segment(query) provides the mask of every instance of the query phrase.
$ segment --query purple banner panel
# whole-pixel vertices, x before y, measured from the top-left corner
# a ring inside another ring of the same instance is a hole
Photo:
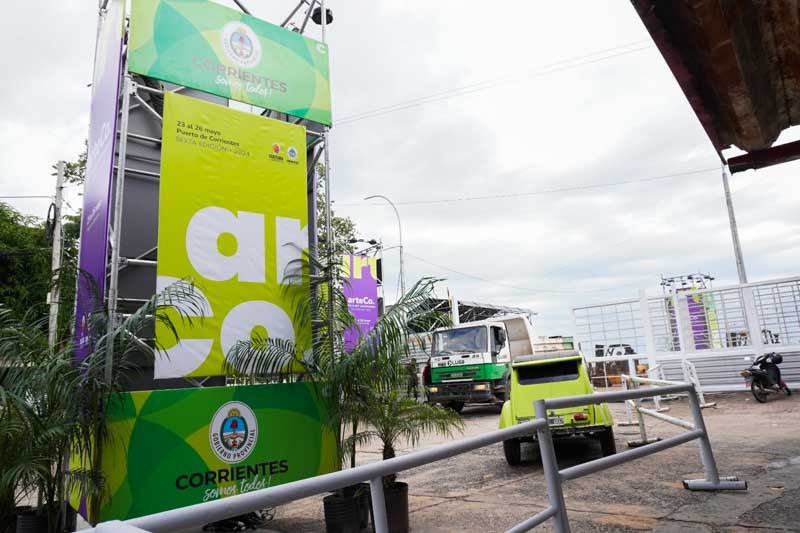
[[[343,277],[345,281],[343,291],[347,299],[349,310],[356,320],[356,326],[351,328],[344,332],[344,345],[346,351],[351,351],[356,345],[361,337],[367,334],[374,326],[378,319],[377,266],[375,257],[371,257],[356,255],[344,255],[343,260]]]
[[[687,301],[688,311],[695,350],[710,349],[708,323],[706,317],[706,311],[704,303],[703,294],[687,294]]]
[[[92,89],[87,162],[83,198],[79,263],[79,281],[76,299],[76,363],[88,355],[91,349],[87,320],[90,315],[102,308],[105,294],[108,241],[109,206],[115,148],[123,35],[124,30],[125,0],[109,0],[104,11],[99,16]]]

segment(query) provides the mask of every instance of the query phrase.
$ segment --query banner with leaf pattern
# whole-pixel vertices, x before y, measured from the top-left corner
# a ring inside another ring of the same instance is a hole
[[[324,124],[331,125],[331,107],[328,52],[326,44],[207,0],[132,0],[129,52],[129,71]]]

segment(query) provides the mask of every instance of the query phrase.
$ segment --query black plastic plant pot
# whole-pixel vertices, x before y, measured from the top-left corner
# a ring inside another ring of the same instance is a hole
[[[393,486],[384,489],[384,495],[386,503],[386,509],[388,528],[389,533],[407,533],[409,530],[408,484],[401,482],[395,482]]]
[[[38,514],[36,510],[28,509],[24,509],[17,512],[16,521],[16,533],[48,533],[48,518],[46,514]]]
[[[65,525],[65,531],[70,532],[76,531],[77,527],[77,511],[67,504],[66,513],[66,519],[64,523]]]
[[[325,497],[323,501],[326,529],[327,533],[360,533],[368,527],[370,506],[369,488],[367,484],[362,484],[345,491],[344,495],[338,494],[332,494]]]

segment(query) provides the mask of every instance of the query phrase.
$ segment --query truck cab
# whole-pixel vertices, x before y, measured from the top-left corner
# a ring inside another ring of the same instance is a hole
[[[519,315],[510,315],[487,320],[460,324],[447,328],[438,329],[433,333],[429,375],[427,386],[428,399],[429,403],[439,403],[460,413],[465,403],[489,403],[500,404],[506,400],[511,361],[515,351],[531,352],[532,348],[531,342],[533,338],[530,323],[526,317]]]

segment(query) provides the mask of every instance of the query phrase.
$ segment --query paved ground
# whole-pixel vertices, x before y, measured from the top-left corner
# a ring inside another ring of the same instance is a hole
[[[681,480],[702,477],[702,467],[695,442],[565,484],[565,496],[574,532],[656,531],[661,532],[753,532],[800,531],[800,395],[778,398],[765,405],[757,404],[748,393],[711,396],[719,407],[703,410],[721,475],[736,475],[749,481],[747,493],[693,493],[683,489]],[[525,464],[512,468],[506,464],[500,444],[401,474],[401,479],[410,485],[411,526],[413,531],[479,532],[502,531],[546,507],[547,497],[537,451],[531,446],[524,448]],[[282,532],[324,532],[321,497],[314,497],[279,508],[270,529]],[[557,457],[562,467],[600,457],[599,444],[591,440],[557,442]],[[464,410],[467,436],[497,428],[499,409],[473,407]],[[648,421],[648,431],[662,438],[681,430],[660,421]],[[625,449],[625,441],[639,436],[635,427],[616,427],[618,450]],[[359,464],[379,460],[377,444],[360,451]],[[672,415],[689,418],[685,400],[669,402]],[[418,447],[428,447],[445,441],[442,437],[427,436]],[[613,408],[618,423],[625,418],[621,404]],[[546,524],[536,530],[551,531]]]
[[[757,404],[747,392],[709,397],[719,405],[703,411],[721,475],[736,475],[750,483],[748,492],[724,493],[689,492],[682,487],[682,480],[703,477],[697,442],[692,443],[565,484],[564,490],[573,532],[655,531],[665,533],[767,533],[800,530],[800,394],[776,398],[768,404]],[[411,529],[415,532],[501,532],[546,507],[547,497],[541,466],[534,445],[523,448],[524,465],[508,467],[499,444],[401,474],[400,478],[410,485]],[[324,532],[321,495],[279,508],[269,530],[283,533]],[[576,464],[601,456],[598,442],[578,439],[555,444],[560,467]],[[465,435],[473,435],[498,428],[499,408],[467,407],[463,414],[466,425]],[[665,438],[681,430],[665,423],[648,419],[648,433]],[[618,451],[626,448],[626,440],[639,438],[636,427],[615,427]],[[362,464],[381,459],[377,443],[359,451],[358,462]],[[671,415],[690,418],[685,400],[669,401]],[[437,436],[426,436],[417,448],[430,447],[448,440]],[[625,420],[622,404],[612,406],[617,422]],[[535,531],[552,531],[546,523]],[[398,453],[412,451],[407,446]]]

